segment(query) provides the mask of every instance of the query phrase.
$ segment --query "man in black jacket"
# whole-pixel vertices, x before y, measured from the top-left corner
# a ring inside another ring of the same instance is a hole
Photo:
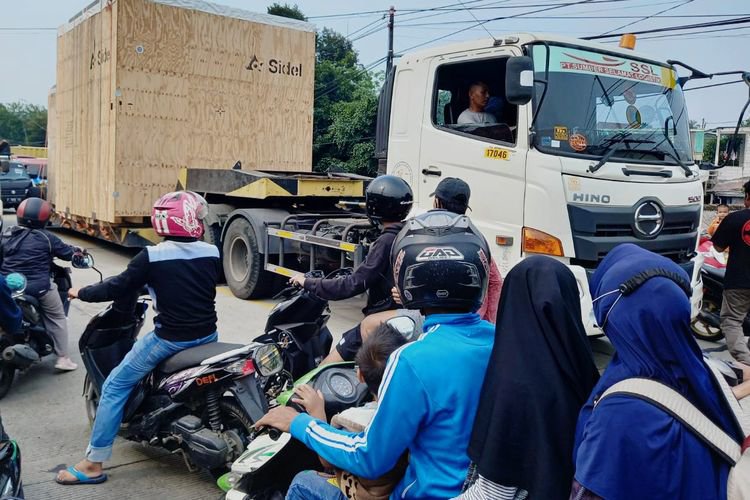
[[[410,212],[413,202],[413,194],[409,185],[401,178],[391,175],[386,175],[374,179],[369,185],[366,192],[366,208],[368,217],[372,223],[382,229],[381,234],[371,246],[365,261],[348,277],[331,279],[305,278],[302,273],[295,276],[289,281],[312,292],[324,300],[341,300],[346,299],[368,291],[367,305],[362,312],[367,315],[398,308],[391,295],[391,290],[394,285],[390,259],[393,241],[403,226],[402,221]],[[323,364],[353,359],[362,342],[360,324],[343,334],[341,340],[325,360]]]
[[[39,198],[26,198],[16,210],[18,225],[10,229],[3,235],[2,262],[0,266],[0,273],[4,275],[16,272],[25,275],[27,282],[25,293],[38,299],[42,310],[46,330],[53,337],[55,351],[58,357],[55,368],[65,371],[75,370],[77,366],[68,355],[68,335],[67,320],[62,302],[55,283],[50,278],[52,262],[54,257],[70,261],[78,248],[65,243],[55,235],[44,230],[52,211],[49,203]]]

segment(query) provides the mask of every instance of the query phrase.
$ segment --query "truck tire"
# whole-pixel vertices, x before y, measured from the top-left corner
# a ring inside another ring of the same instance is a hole
[[[227,284],[235,296],[242,299],[250,299],[263,298],[272,294],[277,282],[276,275],[263,269],[263,255],[259,251],[256,234],[248,221],[243,218],[238,218],[231,222],[225,234],[223,245],[223,268]]]

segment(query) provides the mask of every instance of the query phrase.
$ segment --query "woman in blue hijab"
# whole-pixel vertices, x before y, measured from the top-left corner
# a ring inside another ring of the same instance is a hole
[[[716,424],[739,441],[740,431],[732,413],[690,333],[690,303],[684,288],[689,288],[689,278],[681,268],[668,259],[631,244],[617,246],[602,262],[590,282],[597,322],[602,325],[616,352],[581,413],[578,421],[574,453],[576,466],[574,492],[577,498],[603,498],[607,500],[658,499],[709,500],[726,498],[727,465],[688,429],[664,411],[649,403],[627,395],[615,395],[605,398],[594,410],[594,403],[607,388],[626,378],[643,377],[664,383],[683,395]],[[624,296],[617,290],[621,284],[639,273],[656,269],[675,273],[677,280],[684,280],[683,288],[670,278],[661,277],[648,279],[630,295]]]

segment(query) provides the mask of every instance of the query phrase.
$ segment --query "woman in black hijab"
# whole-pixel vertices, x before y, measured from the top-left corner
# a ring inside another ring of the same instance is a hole
[[[464,499],[495,499],[568,500],[574,473],[573,446],[578,415],[599,377],[581,319],[579,289],[575,278],[566,266],[548,257],[534,256],[524,260],[513,268],[507,276],[499,305],[494,347],[485,377],[481,398],[468,451],[473,463],[474,484],[460,497]]]

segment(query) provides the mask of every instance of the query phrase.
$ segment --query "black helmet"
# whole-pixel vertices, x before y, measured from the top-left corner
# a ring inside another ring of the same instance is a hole
[[[32,228],[40,229],[45,227],[51,216],[52,210],[50,203],[40,198],[32,197],[24,200],[20,203],[16,210],[17,219],[17,223],[21,226]]]
[[[400,222],[409,214],[413,203],[413,193],[407,182],[401,178],[393,175],[385,175],[376,178],[369,183],[366,192],[366,209],[368,217],[374,225],[383,221],[388,222]]]
[[[489,248],[484,238],[467,217],[442,210],[433,210],[409,220],[394,241],[391,255],[395,282],[399,290],[404,307],[411,309],[438,308],[478,310],[484,297],[488,285],[489,269]]]

